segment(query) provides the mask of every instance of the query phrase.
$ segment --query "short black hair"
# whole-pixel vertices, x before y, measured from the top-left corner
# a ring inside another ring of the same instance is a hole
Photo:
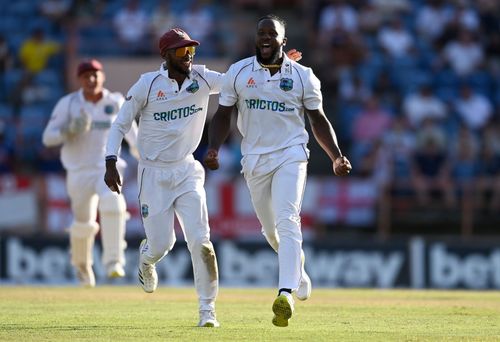
[[[277,16],[273,14],[269,14],[264,16],[263,16],[258,19],[257,24],[261,22],[263,20],[273,20],[278,22],[282,25],[286,32],[286,21],[280,17]]]

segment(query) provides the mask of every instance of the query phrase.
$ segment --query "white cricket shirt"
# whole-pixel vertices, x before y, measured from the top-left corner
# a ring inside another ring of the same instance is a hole
[[[264,154],[298,144],[306,144],[309,138],[305,126],[304,109],[315,110],[322,107],[322,98],[320,82],[311,69],[303,66],[291,60],[284,54],[281,70],[272,76],[268,69],[262,67],[258,62],[255,56],[244,59],[232,65],[226,74],[221,92],[219,103],[225,106],[237,105],[238,111],[237,126],[243,137],[241,147],[242,154]]]
[[[138,148],[141,160],[157,162],[174,162],[184,159],[195,151],[201,139],[208,109],[209,95],[219,93],[223,78],[223,74],[208,69],[203,65],[193,65],[191,73],[184,81],[180,89],[177,81],[168,77],[168,71],[161,65],[160,70],[143,74],[135,84],[130,88],[125,102],[112,126],[108,141],[106,155],[116,155],[124,135],[129,129],[136,116],[140,116],[138,139]]]
[[[43,133],[43,143],[47,146],[56,146],[62,144],[61,155],[61,162],[66,170],[75,170],[87,168],[104,168],[105,149],[111,125],[124,101],[123,95],[118,92],[111,92],[105,88],[103,91],[103,98],[96,103],[86,101],[83,95],[83,90],[80,89],[61,98],[54,108],[50,119]],[[78,135],[70,139],[66,139],[60,131],[67,127],[72,117],[77,117],[83,115],[88,115],[91,119],[91,129],[87,132]],[[130,131],[126,138],[129,145],[136,146],[137,130],[137,126],[135,125]],[[125,165],[124,161],[120,159],[120,165]]]

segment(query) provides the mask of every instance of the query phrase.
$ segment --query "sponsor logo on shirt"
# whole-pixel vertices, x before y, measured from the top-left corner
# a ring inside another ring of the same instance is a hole
[[[181,108],[179,108],[163,112],[155,112],[153,115],[154,120],[159,121],[171,121],[189,117],[190,116],[202,110],[204,108],[200,107],[196,108],[196,105],[193,104],[193,105]]]
[[[126,101],[128,101],[132,99],[132,96],[130,95],[126,97],[125,100]]]
[[[247,82],[247,83],[246,87],[249,88],[257,88],[257,86],[255,80],[254,81],[253,77],[250,77]]]
[[[91,129],[96,130],[106,130],[110,128],[111,126],[111,121],[92,121],[91,128]]]
[[[255,110],[265,110],[277,112],[285,112],[292,111],[295,109],[290,107],[286,107],[286,106],[285,102],[281,102],[261,99],[245,99],[245,103],[246,103],[248,109]]]
[[[156,99],[158,101],[166,100],[166,96],[165,93],[161,90],[159,90],[157,94]]]

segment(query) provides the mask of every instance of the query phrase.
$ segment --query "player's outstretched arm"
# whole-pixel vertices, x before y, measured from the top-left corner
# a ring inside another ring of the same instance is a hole
[[[217,110],[209,125],[208,134],[209,139],[209,143],[207,153],[204,159],[204,163],[206,167],[212,170],[215,170],[219,168],[218,155],[218,151],[220,147],[226,139],[228,135],[230,130],[231,116],[234,106],[227,106],[219,105]]]
[[[349,174],[352,169],[350,162],[345,156],[343,156],[339,147],[335,131],[321,108],[317,110],[307,110],[307,113],[311,126],[315,138],[328,155],[332,161],[334,174],[338,176],[343,176]]]

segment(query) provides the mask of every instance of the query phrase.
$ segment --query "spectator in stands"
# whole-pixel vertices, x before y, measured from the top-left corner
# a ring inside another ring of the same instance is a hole
[[[453,185],[450,173],[450,161],[446,149],[447,143],[445,134],[435,121],[431,119],[426,119],[417,134],[417,148],[414,155],[412,163],[412,181],[416,194],[419,205],[426,206],[430,204],[434,193],[437,191],[444,197],[444,202],[448,208],[453,208],[456,202],[453,190]]]
[[[472,2],[469,0],[456,0],[456,10],[454,14],[454,17],[461,27],[469,31],[474,32],[478,30],[480,25],[480,21],[478,13],[475,7],[472,6]]]
[[[152,13],[151,18],[151,28],[153,36],[154,36],[152,40],[155,44],[154,49],[156,49],[156,43],[163,34],[171,28],[179,26],[177,23],[177,17],[172,10],[171,7],[170,1],[160,1],[157,6]]]
[[[180,14],[179,19],[179,26],[184,29],[189,30],[191,37],[196,40],[205,42],[202,48],[196,54],[213,55],[218,51],[217,46],[218,42],[216,38],[217,26],[217,22],[210,6],[210,0],[194,0],[188,10]],[[194,26],[193,23],[197,23]]]
[[[401,19],[397,17],[392,17],[389,21],[388,25],[387,25],[379,31],[378,38],[379,44],[389,57],[398,58],[410,55],[414,48],[414,39],[410,32],[403,26]]]
[[[390,76],[389,70],[383,69],[377,73],[375,80],[373,82],[373,89],[374,93],[380,100],[382,104],[391,108],[399,108],[401,100],[400,91],[395,82]]]
[[[459,130],[456,138],[452,139],[453,144],[449,152],[450,156],[451,172],[454,182],[462,196],[468,196],[469,198],[474,194],[472,193],[475,179],[477,175],[478,158],[478,149],[479,147],[477,139],[467,127],[462,126]]]
[[[21,123],[22,115],[22,110],[25,106],[45,103],[51,98],[51,88],[46,85],[36,83],[32,74],[26,73],[21,78],[14,88],[9,90],[9,102],[12,106],[13,110],[14,122],[16,125]],[[32,123],[24,122],[23,124],[31,125]],[[39,110],[43,113],[43,108]]]
[[[419,127],[423,120],[427,118],[431,118],[439,120],[445,120],[447,116],[447,109],[445,103],[435,96],[433,94],[430,84],[421,84],[417,93],[411,93],[404,98],[403,105],[403,110],[413,128]]]
[[[97,22],[98,24],[103,21],[105,9],[107,4],[106,0],[73,0],[73,4],[70,12],[70,16],[75,17],[79,26],[83,27],[95,24]]]
[[[427,0],[425,5],[418,10],[416,18],[416,27],[418,32],[421,37],[430,42],[433,42],[441,36],[447,24],[451,21],[453,14],[453,8],[448,4],[446,0]]]
[[[347,1],[343,0],[328,0],[329,4],[322,9],[319,18],[319,28],[318,26],[319,40],[322,43],[326,43],[331,41],[336,31],[356,33],[358,29],[358,15],[355,9],[349,5]]]
[[[464,77],[469,75],[478,70],[482,65],[484,61],[484,54],[482,46],[472,32],[465,30],[461,30],[458,35],[458,38],[449,42],[441,52],[441,56],[436,65],[440,68],[448,64],[454,72],[459,76]]]
[[[451,20],[446,24],[445,28],[440,36],[436,42],[436,48],[440,50],[449,43],[457,40],[461,32],[465,30],[471,32],[476,33],[479,28],[479,18],[476,11],[471,7],[467,6],[466,0],[457,0],[457,6],[453,13]]]
[[[354,174],[359,178],[370,179],[381,189],[385,189],[389,183],[390,179],[390,158],[389,154],[384,147],[381,140],[376,140],[368,149],[363,152],[358,161],[356,170]]]
[[[337,26],[331,33],[330,40],[326,46],[330,48],[328,62],[333,68],[331,69],[338,71],[342,71],[351,69],[359,64],[363,59],[365,55],[365,47],[359,35],[347,31]],[[334,72],[334,76],[338,74],[338,72]]]
[[[354,120],[352,135],[352,139],[357,142],[357,144],[365,145],[370,145],[377,140],[381,139],[385,132],[390,128],[392,121],[392,115],[381,107],[378,100],[374,95],[365,101],[364,107]]]
[[[359,30],[363,33],[371,36],[375,36],[381,26],[382,26],[384,18],[381,12],[377,10],[372,1],[366,1],[361,4],[361,6],[358,11]]]
[[[239,9],[244,10],[258,10],[263,12],[267,12],[273,9],[273,5],[272,1],[266,0],[233,0],[229,3],[236,5]]]
[[[448,152],[451,157],[456,158],[461,153],[462,145],[468,145],[470,148],[472,153],[477,156],[479,152],[480,142],[478,136],[464,124],[462,124],[450,133],[450,142],[448,145]]]
[[[396,188],[405,189],[410,186],[411,169],[413,154],[416,148],[416,138],[415,133],[411,128],[406,117],[403,115],[397,115],[393,120],[390,129],[383,135],[383,145],[389,156],[389,174],[390,180],[395,187]]]
[[[476,131],[486,127],[493,114],[493,107],[489,99],[485,96],[474,91],[472,87],[466,83],[461,85],[460,89],[459,96],[453,103],[455,111],[458,113],[459,117],[466,126],[470,129]]]
[[[352,76],[352,73],[347,73],[340,79],[339,90],[339,95],[341,99],[352,103],[359,104],[364,103],[372,97],[372,91],[369,86],[363,79],[363,78],[356,74]]]
[[[119,40],[126,53],[136,54],[140,55],[147,54],[151,52],[149,32],[150,34],[150,19],[146,13],[140,8],[140,2],[137,0],[129,0],[124,8],[123,8],[118,11],[113,19],[113,24]]]
[[[19,58],[23,69],[27,75],[32,76],[46,69],[49,63],[49,59],[60,52],[62,47],[60,43],[46,39],[44,30],[40,28],[35,28],[29,38],[22,43],[19,53]]]
[[[400,16],[401,14],[406,13],[410,11],[412,7],[411,0],[369,0],[377,10],[383,17],[388,18],[396,16]]]
[[[59,33],[63,25],[68,19],[68,15],[71,8],[73,4],[73,0],[45,0],[38,3],[41,14],[47,18],[50,22],[54,24],[52,29],[54,33]]]

